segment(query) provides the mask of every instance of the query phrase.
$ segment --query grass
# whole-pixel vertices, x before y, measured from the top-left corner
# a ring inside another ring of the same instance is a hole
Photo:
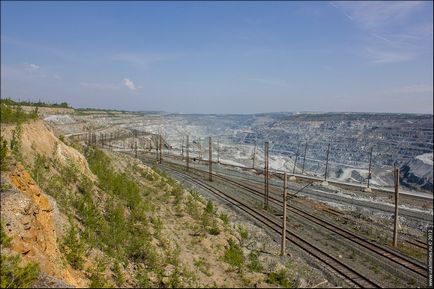
[[[63,251],[68,262],[74,269],[82,269],[85,261],[84,257],[85,251],[85,247],[83,242],[79,236],[77,231],[74,225],[70,222],[70,228],[64,239],[61,244],[61,250]]]
[[[195,260],[194,261],[194,266],[198,268],[201,272],[208,276],[212,276],[212,272],[210,272],[211,266],[210,268],[210,264],[206,262],[205,258],[201,257]]]
[[[241,270],[244,264],[245,260],[244,254],[243,253],[240,247],[234,240],[230,239],[228,242],[228,246],[224,254],[223,259],[224,261],[230,265],[235,269]]]
[[[270,284],[277,284],[285,288],[287,288],[291,287],[291,284],[289,280],[288,279],[288,273],[287,269],[283,268],[276,272],[272,272],[268,273],[267,279],[266,282]]]
[[[219,217],[227,227],[228,223],[229,225],[229,219],[228,215],[221,212],[219,216]]]
[[[6,104],[2,101],[0,105],[0,122],[3,123],[9,123],[20,124],[25,122],[29,120],[33,120],[38,118],[38,109],[36,108],[31,112],[29,113],[25,112],[21,107],[21,106],[12,107],[12,106]]]
[[[247,228],[241,225],[238,225],[237,228],[237,230],[240,235],[240,241],[241,245],[245,243],[244,242],[248,239],[249,235]]]
[[[2,250],[0,262],[1,273],[0,276],[0,288],[27,288],[32,287],[32,285],[39,275],[39,265],[30,262],[25,265],[20,264],[22,263],[20,255],[8,255],[4,253],[3,248],[9,247],[11,243],[11,238],[7,236],[3,228],[3,224],[0,222],[0,246]]]
[[[252,251],[249,255],[248,258],[249,262],[247,266],[249,270],[253,271],[254,272],[262,272],[264,268],[258,258],[258,254]]]

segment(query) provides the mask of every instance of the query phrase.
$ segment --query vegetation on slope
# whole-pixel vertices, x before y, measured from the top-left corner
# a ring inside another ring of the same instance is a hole
[[[20,255],[9,254],[5,254],[6,249],[10,246],[11,238],[7,236],[4,230],[3,226],[0,222],[0,242],[1,254],[0,267],[1,269],[0,288],[28,288],[32,286],[32,284],[37,278],[39,274],[39,270],[38,265],[33,263],[23,264]]]
[[[0,100],[1,103],[4,104],[12,106],[26,106],[45,107],[64,108],[71,108],[68,104],[67,102],[55,103],[51,103],[43,102],[40,100],[37,102],[33,102],[29,100],[25,101],[17,100],[19,101],[13,100],[10,98],[5,98]]]
[[[13,107],[4,103],[2,99],[2,101],[0,105],[1,112],[0,110],[0,122],[3,123],[9,123],[20,124],[29,120],[33,120],[38,118],[38,110],[37,106],[32,112],[26,112],[22,110],[21,106]]]
[[[265,282],[268,275],[258,257],[258,252],[246,248],[249,235],[245,227],[238,226],[235,233],[230,227],[228,215],[218,211],[211,201],[205,202],[195,191],[187,191],[163,172],[156,168],[150,169],[129,157],[106,152],[93,146],[88,147],[75,143],[74,147],[84,154],[90,169],[97,179],[84,174],[77,163],[71,159],[61,162],[55,145],[51,154],[34,153],[36,159],[27,163],[27,168],[35,182],[48,194],[54,197],[61,211],[69,220],[64,233],[58,242],[67,264],[79,272],[85,272],[89,287],[120,287],[125,286],[156,287],[204,286],[219,280],[214,286],[252,286],[258,282]],[[4,145],[4,152],[10,151],[10,143],[14,143],[15,152],[7,156],[12,159],[20,155],[21,141],[21,134],[19,128],[15,138]],[[217,270],[224,279],[214,278]],[[203,247],[210,241],[210,248]],[[229,275],[232,281],[226,281]]]

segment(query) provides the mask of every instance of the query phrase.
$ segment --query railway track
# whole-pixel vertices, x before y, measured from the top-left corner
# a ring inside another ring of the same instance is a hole
[[[237,175],[236,180],[228,178],[220,174],[215,174],[214,172],[213,176],[224,179],[241,188],[251,192],[263,198],[263,192],[258,190],[261,190],[264,184],[256,180],[250,179],[243,179],[241,180]],[[409,265],[409,269],[422,276],[426,278],[427,276],[427,269],[419,262],[390,249],[386,248],[384,254],[393,254],[389,257],[393,259],[395,254],[401,255],[401,258],[408,259],[405,261],[412,263],[416,263],[413,265]],[[418,240],[404,240],[404,242],[416,247],[423,249],[428,249],[427,244]],[[270,193],[274,193],[278,195],[281,193],[281,188],[275,184],[270,184]],[[191,168],[191,169],[200,173],[207,174],[209,173],[197,168]],[[327,212],[336,216],[340,214],[340,212],[327,210]],[[384,248],[366,239],[362,238],[365,242],[369,242],[375,246],[385,249]],[[274,203],[279,202],[281,207],[282,202],[280,199],[270,198],[274,200]],[[297,190],[300,188],[288,185],[288,189]],[[361,237],[348,230],[345,230],[346,232],[358,237],[361,238]],[[172,163],[170,164],[179,166],[180,164]],[[288,206],[298,209],[293,206]],[[292,194],[287,194],[290,196]],[[338,227],[339,229],[343,229]]]
[[[427,278],[428,274],[426,267],[419,262],[384,246],[379,245],[360,236],[352,232],[337,226],[330,222],[317,217],[293,205],[288,204],[287,207],[291,213],[298,215],[300,217],[318,225],[351,242],[360,246],[373,253],[390,261],[395,264],[400,266],[417,274],[423,278]],[[231,179],[214,173],[213,176],[220,179],[225,182],[252,193],[259,197],[263,198],[263,193],[254,189],[247,185],[235,181]],[[276,198],[270,195],[269,200],[282,208],[282,200]],[[198,169],[191,169],[202,174],[209,173]]]
[[[417,261],[385,247],[381,246],[366,239],[352,232],[337,226],[328,221],[326,221],[311,214],[293,205],[288,204],[287,207],[291,213],[293,213],[318,225],[325,228],[338,235],[365,248],[374,253],[384,257],[389,260],[411,271],[416,273],[425,278],[427,278],[428,274],[426,267]],[[213,175],[216,177],[228,182],[262,197],[262,193],[230,179],[219,175]],[[282,207],[282,201],[270,195],[269,200]]]
[[[381,286],[375,281],[363,275],[343,262],[342,261],[310,243],[291,231],[286,230],[287,240],[294,244],[315,258],[319,260],[336,272],[346,280],[359,287],[368,288],[380,288]],[[261,211],[250,207],[242,203],[238,200],[211,185],[184,172],[180,172],[172,167],[165,167],[173,173],[182,177],[183,179],[195,184],[211,192],[227,202],[233,205],[253,218],[266,226],[275,232],[280,235],[282,229],[281,224],[268,215]]]

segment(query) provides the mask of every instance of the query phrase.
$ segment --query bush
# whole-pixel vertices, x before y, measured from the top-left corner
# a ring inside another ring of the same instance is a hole
[[[34,111],[30,113],[27,113],[22,110],[21,106],[12,107],[2,102],[0,105],[0,122],[3,123],[11,123],[20,124],[26,121],[36,119],[38,118],[37,110]]]
[[[24,266],[20,266],[21,260],[19,255],[12,256],[8,256],[1,254],[1,261],[0,265],[1,269],[1,277],[0,288],[27,288],[31,287],[33,282],[38,278],[39,274],[39,269],[38,265],[33,263],[29,263]]]
[[[268,275],[266,282],[270,284],[277,284],[285,288],[287,288],[291,287],[291,284],[287,277],[287,270],[283,268],[276,272],[270,272]]]
[[[84,262],[84,258],[83,258],[85,251],[84,243],[83,243],[78,236],[78,233],[74,225],[71,222],[70,228],[61,245],[62,250],[64,253],[69,264],[75,269],[82,269]]]
[[[33,169],[31,171],[31,175],[38,185],[40,185],[43,183],[46,170],[45,168],[47,164],[47,159],[45,156],[38,153],[35,160]]]
[[[219,217],[223,222],[226,226],[227,225],[229,224],[229,219],[228,215],[221,212],[219,216]]]
[[[7,145],[7,141],[2,139],[0,135],[0,170],[3,171],[7,170],[9,165],[9,162],[7,158],[7,153],[8,149]]]
[[[113,266],[114,279],[116,284],[118,287],[122,287],[125,281],[123,274],[122,274],[120,266],[118,262],[115,262]]]
[[[233,267],[239,269],[239,271],[242,267],[244,263],[244,255],[240,247],[231,239],[228,242],[229,246],[225,252],[223,258],[223,260]]]
[[[209,199],[206,205],[205,212],[209,214],[214,214],[215,212],[215,210],[213,204]]]
[[[26,288],[31,287],[34,281],[38,278],[39,274],[39,269],[38,265],[33,263],[29,263],[24,266],[20,266],[21,260],[20,255],[11,256],[5,255],[2,251],[0,262],[1,273],[0,284],[0,288]],[[0,223],[0,242],[1,248],[10,246],[11,238],[7,236],[3,229],[3,225]]]
[[[249,261],[248,268],[252,271],[257,272],[259,272],[263,271],[263,267],[258,258],[258,254],[251,252],[249,255]]]

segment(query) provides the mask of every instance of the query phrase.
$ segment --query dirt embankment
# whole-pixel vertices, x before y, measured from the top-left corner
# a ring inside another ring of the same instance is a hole
[[[51,107],[38,107],[38,112],[40,115],[57,114],[70,114],[74,113],[74,109],[73,108],[69,108]],[[35,107],[33,106],[21,106],[21,107],[24,111],[29,112],[34,111]]]
[[[80,287],[85,284],[83,280],[70,270],[69,266],[65,266],[58,245],[58,238],[54,223],[54,218],[65,218],[59,215],[56,202],[45,194],[42,191],[22,165],[17,163],[11,173],[4,177],[12,186],[12,190],[8,190],[2,194],[1,203],[1,215],[7,232],[12,238],[11,250],[21,254],[24,261],[30,261],[39,264],[41,271],[49,275],[66,282],[71,285]]]
[[[21,152],[25,163],[32,167],[38,154],[44,156],[51,158],[54,157],[59,161],[61,165],[66,166],[73,162],[77,167],[77,169],[90,179],[95,180],[95,177],[91,171],[84,156],[80,152],[64,143],[55,136],[50,126],[40,120],[23,124],[20,138],[21,140]],[[12,137],[13,132],[18,129],[13,125],[2,125],[1,132],[2,137],[9,141]]]

